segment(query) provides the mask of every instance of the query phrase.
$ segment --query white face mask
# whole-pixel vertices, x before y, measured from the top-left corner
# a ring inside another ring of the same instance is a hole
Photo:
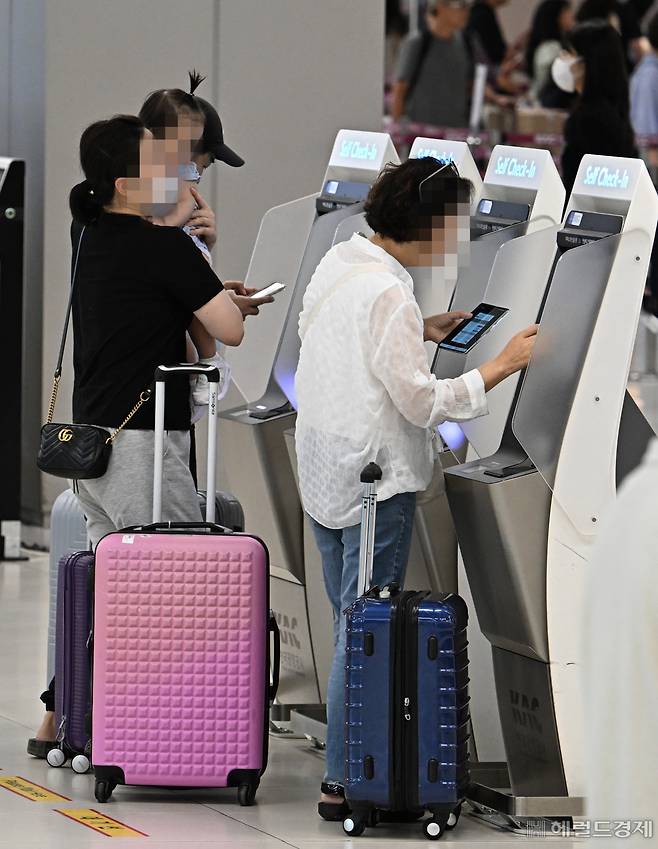
[[[579,61],[578,57],[574,57],[566,58],[562,56],[558,56],[553,63],[551,71],[553,80],[558,87],[563,91],[567,93],[574,93],[576,90],[576,83],[573,70],[573,66]]]
[[[152,179],[151,194],[151,213],[158,217],[166,215],[178,201],[179,187],[179,181],[177,177],[155,177]]]

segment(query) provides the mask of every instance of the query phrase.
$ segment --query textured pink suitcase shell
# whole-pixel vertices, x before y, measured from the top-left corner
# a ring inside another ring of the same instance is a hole
[[[103,538],[96,551],[92,745],[94,766],[114,766],[123,769],[126,784],[227,787],[231,770],[263,769],[267,647],[268,556],[260,540],[246,535],[134,534],[115,533]]]

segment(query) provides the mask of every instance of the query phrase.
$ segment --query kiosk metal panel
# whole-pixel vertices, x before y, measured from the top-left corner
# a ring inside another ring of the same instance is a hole
[[[611,236],[564,254],[558,262],[545,306],[533,358],[526,372],[512,423],[514,434],[548,484],[553,489],[562,440],[579,382],[582,369],[622,236]]]
[[[556,253],[554,248],[558,227],[549,227],[505,244],[497,254],[484,301],[511,309],[507,314],[473,349],[466,357],[465,371],[477,368],[497,356],[511,338],[537,320]],[[520,379],[517,374],[504,381],[488,393],[489,416],[462,423],[462,429],[472,447],[480,457],[488,457],[498,451]]]

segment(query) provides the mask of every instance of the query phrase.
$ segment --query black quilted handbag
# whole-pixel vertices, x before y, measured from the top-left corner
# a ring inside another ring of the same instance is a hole
[[[67,312],[55,371],[47,421],[41,428],[40,444],[37,459],[37,465],[40,470],[50,475],[75,480],[101,478],[107,469],[111,453],[113,440],[137,411],[151,397],[151,389],[146,390],[140,394],[140,398],[121,425],[111,434],[105,429],[95,425],[70,423],[72,424],[53,423],[54,414],[62,370],[62,365],[71,313],[81,245],[86,227],[83,227],[78,244],[73,269]]]
[[[40,444],[37,462],[39,469],[49,474],[73,480],[98,478],[104,475],[107,469],[111,452],[110,434],[105,429],[92,425],[70,424],[61,424],[49,422],[42,427]]]

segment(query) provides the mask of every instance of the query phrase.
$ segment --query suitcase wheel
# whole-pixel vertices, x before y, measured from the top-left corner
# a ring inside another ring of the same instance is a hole
[[[58,768],[63,766],[67,759],[66,755],[61,748],[53,748],[48,751],[46,758],[48,765],[52,767]]]
[[[258,784],[250,784],[246,783],[240,785],[238,788],[238,799],[240,806],[250,806],[254,805]]]
[[[109,801],[116,784],[113,782],[105,780],[96,780],[95,785],[95,797],[98,802],[103,803]]]
[[[353,814],[344,819],[343,824],[343,829],[345,833],[351,837],[359,837],[365,832],[366,826],[366,821]]]
[[[86,774],[90,769],[91,765],[89,759],[86,755],[77,755],[72,759],[71,766],[74,772],[78,774]]]
[[[424,833],[427,839],[436,841],[440,839],[446,831],[446,826],[445,821],[432,818],[425,821],[423,825]]]

